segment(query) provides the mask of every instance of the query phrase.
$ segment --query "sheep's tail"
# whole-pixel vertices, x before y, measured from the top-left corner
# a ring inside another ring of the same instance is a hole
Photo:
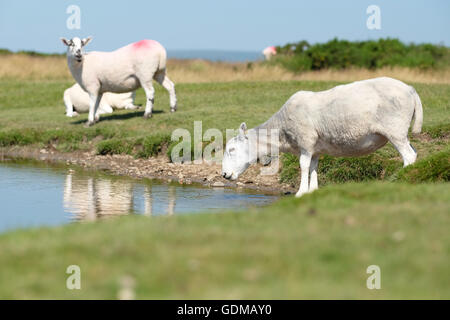
[[[414,119],[414,123],[412,126],[412,133],[420,133],[422,129],[423,119],[423,110],[421,101],[419,96],[415,90],[413,88],[413,93],[415,102],[413,118]]]
[[[167,53],[164,47],[163,48],[161,44],[161,49],[162,49],[160,53],[160,59],[159,63],[158,70],[164,70],[165,72],[167,60]]]

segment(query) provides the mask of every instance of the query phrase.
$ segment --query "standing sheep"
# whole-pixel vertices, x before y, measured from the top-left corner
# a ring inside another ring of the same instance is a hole
[[[76,116],[80,113],[88,112],[90,104],[89,94],[86,92],[76,83],[71,87],[65,90],[63,98],[66,109],[66,116],[71,117]],[[135,93],[133,90],[133,92],[121,93],[120,94],[107,92],[103,94],[97,113],[99,115],[107,113],[112,113],[114,109],[137,109],[138,107],[134,105]]]
[[[412,133],[419,133],[422,127],[423,117],[422,105],[419,97],[414,88],[392,78],[383,77],[341,85],[325,91],[318,92],[300,91],[291,96],[281,109],[267,121],[259,126],[248,131],[245,123],[241,123],[239,136],[233,138],[227,143],[222,164],[222,174],[224,178],[234,180],[259,158],[267,155],[267,145],[271,143],[268,136],[271,129],[279,129],[278,145],[279,151],[300,154],[301,179],[300,188],[295,196],[299,197],[318,188],[317,171],[319,156],[325,154],[336,156],[360,156],[374,152],[390,141],[402,156],[404,166],[414,163],[417,155],[408,138],[408,130],[413,118]]]
[[[270,60],[273,55],[274,57],[277,53],[276,48],[275,46],[268,46],[270,47],[266,47],[262,52],[265,58],[265,60]]]
[[[91,37],[83,39],[76,37],[70,40],[64,38],[60,39],[67,47],[67,55],[68,65],[72,75],[84,91],[88,92],[90,99],[89,115],[86,126],[91,126],[100,119],[97,112],[103,93],[107,92],[120,93],[134,91],[140,87],[144,89],[147,100],[145,109],[144,118],[151,117],[154,100],[154,90],[152,82],[154,79],[169,91],[171,111],[176,111],[177,103],[174,84],[166,75],[166,51],[162,45],[153,40],[143,40],[128,45],[111,52],[96,52],[84,53],[84,47],[91,41]]]

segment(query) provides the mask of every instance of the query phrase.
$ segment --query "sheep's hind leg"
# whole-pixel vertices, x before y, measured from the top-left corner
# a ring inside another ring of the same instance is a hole
[[[312,157],[310,153],[302,149],[301,153],[300,158],[301,178],[300,187],[297,193],[296,192],[296,197],[300,197],[309,191],[309,182],[308,184],[309,171]]]
[[[158,72],[155,76],[155,80],[161,85],[169,92],[171,112],[175,112],[177,109],[177,101],[175,89],[175,86],[171,80],[167,77],[166,73],[161,71],[162,72]]]
[[[409,142],[407,138],[403,139],[389,139],[394,146],[401,155],[403,159],[404,167],[414,163],[416,161],[417,155],[417,154],[410,143]]]
[[[147,101],[146,104],[144,115],[143,117],[145,118],[149,118],[152,116],[152,112],[154,101],[154,93],[155,91],[152,83],[151,81],[149,82],[142,85],[142,86],[145,92]]]

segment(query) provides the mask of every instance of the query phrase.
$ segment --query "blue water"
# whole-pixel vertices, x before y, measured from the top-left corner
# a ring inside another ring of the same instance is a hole
[[[142,180],[136,180],[108,175],[40,164],[32,164],[25,162],[9,162],[0,162],[0,232],[20,228],[43,226],[54,226],[76,221],[91,221],[119,215],[140,214],[149,216],[181,214],[201,212],[218,212],[230,209],[245,210],[251,207],[267,205],[278,198],[276,196],[245,192],[224,188],[207,188],[199,186],[172,184],[166,184],[154,181]]]
[[[236,51],[214,50],[167,50],[168,58],[187,59],[201,59],[213,61],[236,62],[241,62],[261,60],[263,59],[262,53],[257,51]]]

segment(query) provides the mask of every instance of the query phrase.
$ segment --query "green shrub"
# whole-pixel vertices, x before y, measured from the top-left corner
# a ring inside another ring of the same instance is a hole
[[[10,130],[12,131],[0,132],[0,146],[3,147],[11,146],[16,145],[28,145],[38,141],[38,135],[32,130]]]
[[[280,182],[285,183],[291,184],[295,185],[299,179],[299,158],[296,156],[292,154],[288,153],[283,153],[280,158],[280,162],[282,166],[281,168],[280,177]]]
[[[168,144],[170,140],[170,135],[164,134],[159,134],[155,135],[149,136],[143,139],[142,142],[137,143],[137,145],[141,144],[141,148],[142,149],[137,152],[136,156],[140,158],[147,158],[151,156],[154,156],[158,154],[162,151],[163,146]]]
[[[405,44],[396,39],[384,39],[365,41],[358,41],[352,42],[345,40],[334,39],[325,43],[310,45],[305,41],[301,41],[297,43],[289,43],[276,49],[279,53],[271,63],[277,63],[289,70],[295,72],[307,70],[317,70],[331,68],[342,69],[352,67],[360,67],[372,69],[388,66],[399,66],[425,69],[430,68],[435,68],[442,65],[447,66],[450,60],[450,51],[447,47],[429,44]]]
[[[105,140],[98,143],[97,146],[97,153],[100,155],[127,154],[131,154],[133,149],[134,143],[131,142],[123,139],[108,139],[110,140]]]
[[[401,169],[398,173],[398,180],[412,183],[427,182],[435,182],[442,181],[446,182],[450,181],[450,149],[449,147],[439,152],[429,156],[411,165]]]
[[[332,183],[341,183],[350,181],[359,182],[377,179],[381,179],[391,175],[395,170],[401,167],[401,162],[384,158],[377,154],[372,154],[362,157],[339,157],[323,156],[319,161],[319,166],[318,170],[319,178],[321,184]]]
[[[378,180],[385,179],[392,176],[402,166],[402,162],[384,157],[377,153],[362,157],[333,157],[325,155],[319,158],[318,174],[319,184],[323,185],[328,183],[359,182],[371,180]],[[299,165],[299,158],[291,154],[282,154],[281,159],[282,168],[280,174],[280,182],[284,183],[295,184],[299,181],[299,176],[300,172]]]

